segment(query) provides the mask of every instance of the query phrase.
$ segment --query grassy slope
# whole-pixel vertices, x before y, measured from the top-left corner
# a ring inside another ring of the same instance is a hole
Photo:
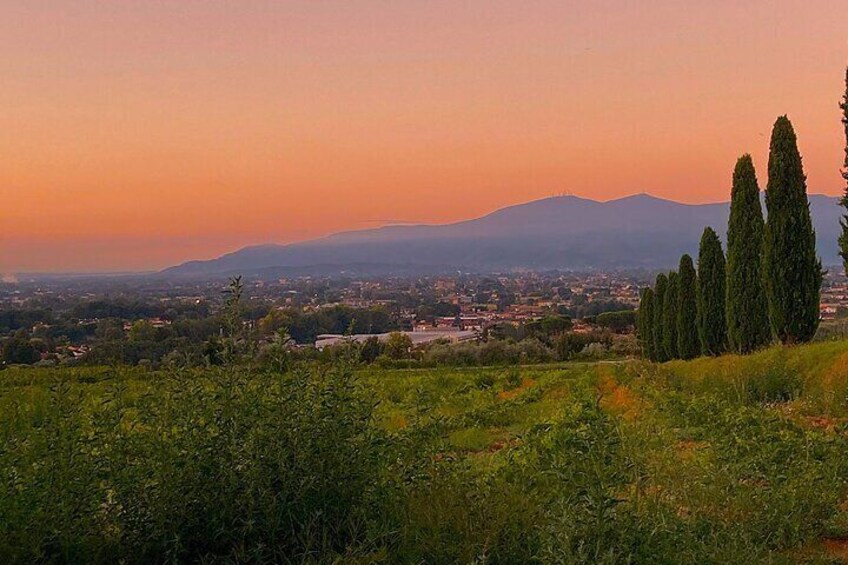
[[[472,369],[362,370],[360,376],[377,401],[377,424],[398,448],[397,462],[388,473],[404,478],[397,487],[395,540],[377,553],[395,562],[469,562],[483,555],[497,562],[525,561],[530,556],[542,562],[619,562],[623,561],[730,562],[745,558],[757,562],[836,562],[848,556],[848,431],[848,342],[827,342],[788,349],[774,348],[746,357],[731,356],[659,365],[633,363]],[[85,411],[95,411],[103,393],[118,394],[127,402],[156,390],[161,376],[137,370],[87,369],[13,369],[0,373],[0,409],[5,437],[20,440],[42,423],[60,395],[72,394]],[[9,456],[0,450],[0,469],[8,478]],[[6,505],[17,495],[7,493]]]
[[[392,431],[439,422],[440,432],[433,439],[436,452],[470,460],[475,469],[483,475],[512,462],[524,439],[540,426],[559,420],[573,397],[590,395],[615,423],[622,443],[617,464],[628,466],[628,477],[615,487],[618,502],[635,507],[635,512],[672,517],[683,531],[702,527],[711,533],[696,543],[728,544],[730,557],[739,552],[765,560],[837,561],[848,558],[848,490],[848,342],[828,342],[787,349],[775,347],[748,357],[730,356],[654,365],[639,362],[577,366],[371,372],[367,377],[379,394],[381,425]],[[721,553],[709,556],[721,560]]]

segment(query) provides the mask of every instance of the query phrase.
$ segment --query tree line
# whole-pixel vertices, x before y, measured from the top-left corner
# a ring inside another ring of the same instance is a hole
[[[719,237],[711,227],[705,228],[700,243],[697,268],[689,255],[682,255],[677,271],[658,274],[654,287],[643,290],[638,316],[638,338],[644,357],[654,361],[694,358],[699,355],[717,355],[727,352],[746,354],[768,345],[774,340],[788,345],[810,341],[818,328],[820,290],[823,273],[815,248],[816,237],[809,209],[805,176],[793,126],[785,115],[776,120],[771,134],[765,202],[767,215],[764,219],[757,176],[751,156],[746,154],[739,158],[733,172],[730,215],[727,236],[727,253],[725,257]]]

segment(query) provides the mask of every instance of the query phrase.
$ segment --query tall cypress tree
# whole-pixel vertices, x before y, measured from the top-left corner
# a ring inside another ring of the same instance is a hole
[[[646,288],[642,293],[638,314],[638,334],[639,340],[642,350],[643,357],[650,360],[655,360],[655,355],[653,349],[653,339],[654,341],[653,328],[654,317],[653,303],[654,291],[650,288]]]
[[[752,159],[747,153],[738,159],[733,175],[730,216],[728,225],[727,242],[726,315],[729,350],[739,353],[749,353],[768,344],[771,338],[766,298],[761,273],[761,260],[764,223],[759,194],[759,188]]]
[[[844,128],[846,141],[844,163],[842,174],[843,178],[846,182],[846,186],[841,201],[841,205],[848,210],[848,68],[846,68],[846,76],[845,78],[846,88],[843,100],[840,106],[843,112],[842,120]],[[840,255],[843,260],[844,271],[848,276],[848,215],[843,215],[842,219],[840,220],[842,231],[838,241],[840,249]]]
[[[675,359],[679,357],[678,349],[677,328],[677,310],[679,290],[679,275],[675,272],[668,273],[668,281],[663,303],[662,328],[663,340],[662,340],[665,356],[669,359]]]
[[[664,343],[664,335],[663,324],[665,295],[667,290],[668,280],[665,274],[661,273],[657,276],[654,289],[653,308],[653,325],[652,329],[654,337],[653,342],[653,351],[656,361],[663,362],[670,359],[666,354]]]
[[[815,239],[806,192],[806,180],[794,130],[788,118],[782,115],[775,123],[771,137],[767,188],[766,193],[767,220],[764,235],[764,279],[770,320],[773,333],[784,345],[809,341],[815,334],[819,320],[819,302],[822,277],[821,263],[816,256]]]
[[[727,341],[725,280],[726,278],[726,264],[719,237],[712,228],[706,227],[702,235],[699,251],[697,281],[697,318],[698,332],[702,354],[707,355],[718,355],[726,351]]]
[[[679,264],[677,308],[677,349],[680,359],[691,359],[697,356],[700,349],[697,326],[697,306],[696,273],[692,258],[686,253],[681,258]]]

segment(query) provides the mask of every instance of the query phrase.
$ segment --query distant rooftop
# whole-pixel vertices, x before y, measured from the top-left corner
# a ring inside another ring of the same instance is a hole
[[[405,332],[396,332],[376,334],[354,334],[350,335],[330,334],[322,334],[318,336],[315,345],[316,348],[321,349],[328,346],[332,346],[347,341],[362,343],[375,336],[379,341],[384,342],[388,339],[391,333],[400,333],[409,337],[414,345],[422,345],[443,339],[454,342],[467,341],[475,338],[478,334],[474,331],[468,330],[429,330],[427,331]]]

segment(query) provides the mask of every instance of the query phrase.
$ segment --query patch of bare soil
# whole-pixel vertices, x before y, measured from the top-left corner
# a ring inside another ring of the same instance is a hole
[[[830,557],[838,559],[843,562],[848,563],[848,539],[844,538],[835,538],[833,539],[827,539],[823,540],[823,544],[826,554]]]
[[[536,381],[530,378],[524,378],[519,386],[513,389],[509,390],[505,390],[498,393],[499,399],[504,400],[509,400],[517,396],[524,391],[531,387],[535,385]]]
[[[603,377],[599,383],[598,386],[600,396],[599,401],[599,405],[604,411],[630,419],[635,419],[641,411],[642,405],[642,401],[640,397],[627,386],[617,383],[615,379],[611,377]]]

